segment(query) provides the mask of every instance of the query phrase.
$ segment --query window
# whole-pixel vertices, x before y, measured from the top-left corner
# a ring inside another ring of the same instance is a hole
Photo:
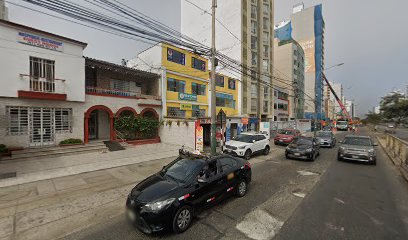
[[[257,25],[256,21],[252,21],[251,19],[251,33],[255,35],[257,34]]]
[[[236,89],[236,80],[231,78],[229,78],[228,83],[228,88],[234,90]]]
[[[253,5],[251,5],[251,18],[256,19],[257,17],[257,7]]]
[[[262,68],[264,72],[268,72],[269,68],[269,60],[263,60],[262,63]]]
[[[169,48],[168,47],[167,54],[167,60],[172,62],[180,64],[185,65],[185,54],[182,53],[173,49]]]
[[[253,36],[251,36],[251,49],[254,49],[254,51],[257,47],[257,37]]]
[[[264,87],[264,98],[268,98],[269,94],[269,88],[268,87]]]
[[[278,92],[276,91],[274,91],[274,96],[277,97],[278,96]]]
[[[55,78],[55,61],[51,60],[43,59],[35,57],[30,57],[30,76],[34,77],[36,79],[41,78],[45,78],[49,80],[54,80]]]
[[[256,98],[258,94],[257,93],[257,84],[255,83],[251,83],[251,97],[252,97]]]
[[[8,134],[11,135],[19,135],[28,134],[28,108],[24,107],[7,107],[8,125]]]
[[[269,46],[265,45],[263,45],[263,56],[266,58],[270,57],[269,56]]]
[[[263,113],[264,111],[265,113],[268,112],[269,108],[269,102],[268,101],[264,101],[263,109]]]
[[[201,118],[206,117],[206,110],[204,109],[199,109],[199,106],[197,105],[193,105],[192,113],[192,117]]]
[[[251,70],[251,78],[254,82],[256,80],[257,76],[257,74],[255,70]]]
[[[216,106],[219,107],[226,107],[235,109],[235,100],[233,99],[233,95],[229,94],[221,93],[216,93]]]
[[[276,111],[277,107],[277,104],[275,102],[274,104],[274,108]]]
[[[110,81],[110,85],[111,89],[122,91],[126,91],[129,92],[130,90],[130,81],[121,80],[117,80],[113,79]]]
[[[198,59],[194,57],[192,57],[192,68],[199,69],[197,70],[205,71],[206,69],[206,62],[202,60]]]
[[[251,3],[256,5],[257,4],[257,0],[251,0]]]
[[[167,91],[179,92],[184,93],[185,91],[185,81],[182,81],[171,78],[168,78],[167,81]]]
[[[206,95],[206,85],[194,83],[192,83],[192,94],[201,95]]]
[[[237,165],[236,161],[228,157],[225,157],[220,159],[220,165],[223,172],[225,172],[237,166]]]
[[[55,110],[55,130],[60,133],[65,132],[72,132],[72,109],[63,109],[58,108],[56,109]]]
[[[263,28],[264,30],[268,30],[269,28],[269,18],[264,17],[263,20]]]
[[[180,110],[180,108],[178,107],[167,107],[167,116],[170,117],[180,117],[184,118],[186,114],[186,111],[184,110]]]
[[[265,15],[269,15],[269,5],[265,4],[263,4],[263,14]]]
[[[216,73],[216,80],[215,78],[216,82],[216,86],[223,87],[224,87],[224,77],[220,75],[217,75]]]
[[[251,58],[252,57],[251,59],[252,63],[252,65],[257,65],[257,53],[256,52],[252,52]]]
[[[267,138],[263,135],[256,135],[256,141],[266,140],[265,139]]]
[[[257,110],[257,99],[255,98],[251,98],[251,112],[256,112]]]
[[[263,44],[268,45],[269,45],[269,33],[264,31],[263,34]]]

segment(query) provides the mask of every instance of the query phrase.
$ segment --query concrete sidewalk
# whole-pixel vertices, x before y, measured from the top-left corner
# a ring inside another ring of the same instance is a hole
[[[130,147],[122,151],[109,152],[89,153],[57,157],[53,157],[31,160],[21,160],[5,162],[0,162],[0,174],[5,173],[16,172],[16,177],[4,179],[0,179],[0,188],[49,179],[62,177],[117,167],[159,159],[178,156],[178,150],[181,146],[162,143],[154,144]]]

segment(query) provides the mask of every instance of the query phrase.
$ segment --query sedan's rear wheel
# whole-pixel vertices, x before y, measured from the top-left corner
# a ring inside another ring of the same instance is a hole
[[[247,184],[245,180],[242,180],[238,185],[237,187],[236,194],[238,197],[242,197],[246,194],[247,190]]]
[[[179,233],[186,231],[191,224],[193,216],[193,212],[191,207],[189,206],[184,206],[178,210],[174,217],[173,222],[173,228],[174,232]]]

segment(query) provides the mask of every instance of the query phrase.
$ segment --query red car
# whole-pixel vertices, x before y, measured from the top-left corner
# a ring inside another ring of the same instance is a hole
[[[302,135],[301,134],[300,131],[295,129],[282,129],[277,131],[277,134],[274,139],[274,144],[277,145],[286,145],[290,144],[293,140],[295,138]]]

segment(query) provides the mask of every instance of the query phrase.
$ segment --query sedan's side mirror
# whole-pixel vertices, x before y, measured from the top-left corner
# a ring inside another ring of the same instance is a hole
[[[374,143],[373,146],[378,146],[378,144],[376,143]]]
[[[253,143],[257,142],[255,141],[257,140],[252,140]]]

